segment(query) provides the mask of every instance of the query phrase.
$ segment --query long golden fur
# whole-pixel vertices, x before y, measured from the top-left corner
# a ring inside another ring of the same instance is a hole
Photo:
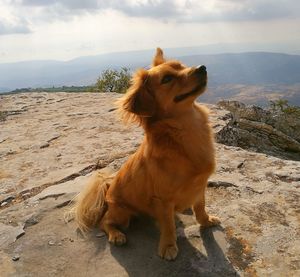
[[[128,226],[131,216],[138,214],[148,214],[157,220],[160,228],[160,237],[158,253],[161,257],[170,260],[175,259],[178,249],[176,244],[175,213],[183,211],[188,208],[192,207],[197,220],[201,225],[206,227],[219,224],[219,218],[206,214],[205,207],[205,190],[209,176],[214,172],[215,164],[213,137],[209,124],[207,110],[193,101],[206,89],[207,75],[205,67],[187,67],[174,60],[165,60],[162,50],[158,48],[150,70],[141,69],[136,72],[133,78],[131,87],[119,102],[119,109],[124,120],[139,123],[145,131],[143,142],[137,150],[120,169],[110,185],[98,174],[94,175],[84,191],[79,194],[78,200],[74,207],[75,217],[81,229],[88,230],[99,222],[101,228],[108,236],[108,241],[120,246],[126,242],[125,234],[117,228],[121,226]]]

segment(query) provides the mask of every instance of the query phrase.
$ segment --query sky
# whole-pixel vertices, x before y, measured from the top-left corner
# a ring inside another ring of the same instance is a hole
[[[148,49],[153,49],[159,46],[163,48],[182,47],[222,44],[244,44],[242,51],[262,49],[272,51],[279,49],[283,52],[290,53],[300,53],[300,0],[170,0],[68,0],[0,0],[0,63],[13,62],[29,60],[67,60],[81,56],[95,55],[104,53]]]

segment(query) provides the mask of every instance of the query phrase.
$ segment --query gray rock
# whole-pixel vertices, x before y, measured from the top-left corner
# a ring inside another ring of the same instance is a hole
[[[0,96],[1,104],[5,110],[18,110],[15,103],[21,100],[27,107],[23,113],[9,116],[9,120],[1,122],[1,134],[14,140],[8,139],[0,143],[0,153],[12,148],[16,153],[2,156],[0,165],[1,187],[0,202],[14,195],[13,201],[0,208],[0,254],[1,274],[7,276],[58,276],[298,276],[300,272],[300,252],[299,201],[300,162],[280,159],[264,154],[250,152],[238,147],[216,143],[217,163],[216,173],[210,179],[207,190],[207,211],[222,218],[222,227],[201,230],[191,212],[177,215],[177,227],[179,254],[174,262],[163,261],[156,255],[159,233],[154,222],[148,218],[133,219],[127,232],[128,244],[120,248],[109,245],[106,236],[97,229],[90,234],[80,235],[71,216],[67,225],[63,217],[69,209],[69,204],[85,185],[88,177],[96,169],[115,173],[139,144],[143,134],[137,126],[124,127],[115,117],[116,113],[108,111],[114,108],[113,102],[120,96],[115,94],[72,93],[38,94],[25,93],[12,96]],[[240,147],[239,135],[248,136],[253,134],[232,124],[235,115],[217,106],[208,105],[211,110],[211,119],[215,134]],[[264,121],[260,120],[266,114],[260,109],[249,109],[245,120],[253,122],[261,135],[275,129],[290,137],[288,133],[271,124],[274,120]],[[35,147],[41,142],[45,142],[59,134],[58,138],[51,141],[46,148]],[[13,262],[12,257],[17,253],[22,259],[18,262]],[[233,104],[241,108],[246,109],[242,104]]]
[[[48,245],[53,246],[57,243],[56,242],[52,240],[49,240],[48,243]]]
[[[41,149],[49,147],[51,145],[47,142],[42,144],[41,144],[39,148]]]
[[[248,106],[236,101],[222,101],[217,104],[221,107],[226,109],[231,112],[230,118],[227,122],[227,125],[216,134],[217,141],[228,145],[239,146],[243,148],[265,153],[288,159],[300,160],[300,117],[296,114],[290,114],[278,111],[265,110],[259,107],[253,106]]]
[[[1,249],[5,249],[8,246],[14,242],[23,235],[25,234],[25,232],[23,228],[24,227],[20,225],[18,226],[14,226],[6,225],[2,223],[0,223],[0,247]]]
[[[8,171],[9,178],[1,179],[1,189],[18,193],[24,190],[41,187],[45,184],[60,180],[88,166],[96,163],[100,158],[105,163],[109,160],[126,157],[136,149],[136,143],[140,141],[142,134],[141,130],[132,126],[124,126],[117,118],[115,113],[108,112],[109,108],[114,108],[114,102],[120,95],[112,93],[108,95],[100,93],[59,93],[55,94],[39,93],[44,97],[36,98],[40,94],[33,93],[10,95],[0,95],[1,110],[18,110],[17,103],[21,97],[27,96],[21,100],[28,106],[26,111],[9,116],[9,120],[1,122],[1,138],[9,138],[0,143],[0,156],[1,160],[0,177],[3,170]],[[37,103],[40,99],[48,99],[49,97],[54,98],[53,102]],[[12,193],[0,194],[0,201]],[[68,113],[82,115],[69,117]],[[60,123],[54,126],[53,123]]]
[[[18,261],[20,259],[20,255],[17,255],[17,254],[13,256],[12,259],[14,261]]]

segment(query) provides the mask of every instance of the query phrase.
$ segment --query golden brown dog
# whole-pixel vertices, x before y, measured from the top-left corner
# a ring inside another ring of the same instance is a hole
[[[160,230],[160,237],[158,255],[170,261],[177,256],[178,249],[176,244],[175,213],[192,207],[198,222],[203,226],[211,226],[219,223],[219,219],[206,213],[205,208],[205,191],[208,179],[215,169],[214,145],[213,136],[208,120],[207,110],[193,101],[204,91],[207,83],[207,74],[205,66],[187,67],[177,61],[164,59],[162,50],[158,47],[152,66],[149,70],[140,69],[134,75],[131,86],[119,104],[124,120],[137,122],[142,126],[145,132],[144,140],[137,150],[122,167],[109,186],[99,173],[93,177],[85,190],[79,195],[77,203],[74,209],[76,219],[81,229],[86,230],[100,222],[100,227],[108,236],[109,242],[119,245],[126,243],[126,236],[117,228],[121,226],[128,226],[131,217],[139,213],[150,215],[158,221]]]

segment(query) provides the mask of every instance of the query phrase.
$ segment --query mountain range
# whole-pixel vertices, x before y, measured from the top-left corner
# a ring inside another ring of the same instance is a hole
[[[196,48],[176,48],[174,49],[166,49],[165,53],[167,57],[179,59],[184,63],[188,65],[194,65],[205,64],[209,73],[209,93],[204,96],[204,101],[215,102],[217,98],[232,97],[242,94],[247,102],[252,96],[256,99],[261,98],[260,102],[266,102],[271,97],[264,97],[270,94],[272,98],[283,97],[287,98],[296,105],[300,105],[300,55],[292,55],[279,53],[259,52],[234,53],[212,54],[199,54]],[[0,64],[0,91],[9,91],[17,88],[32,87],[46,87],[67,85],[89,85],[95,83],[102,71],[109,68],[114,69],[118,69],[122,67],[127,67],[133,70],[139,67],[148,67],[154,53],[153,49],[138,51],[112,53],[93,56],[81,57],[68,61],[56,61],[52,60],[36,61],[29,61],[13,63],[4,63]]]

